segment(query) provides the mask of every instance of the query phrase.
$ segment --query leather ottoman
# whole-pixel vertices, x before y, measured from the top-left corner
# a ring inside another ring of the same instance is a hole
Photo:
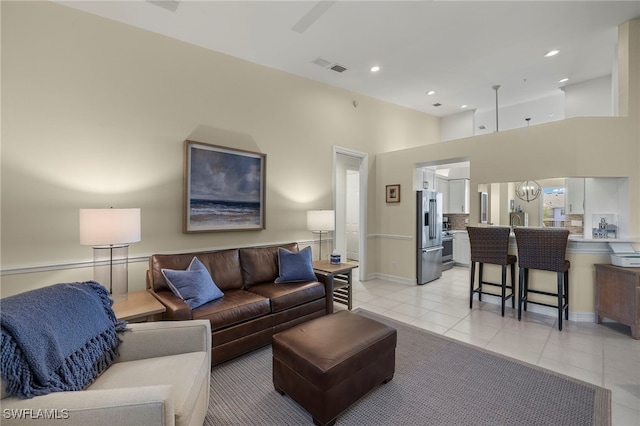
[[[287,394],[312,415],[314,424],[319,425],[331,425],[335,423],[337,416],[368,392],[380,384],[390,381],[393,377],[395,369],[395,351],[397,336],[396,329],[379,322],[347,311],[340,312],[311,320],[274,335],[273,340],[273,380],[275,389],[282,394]]]

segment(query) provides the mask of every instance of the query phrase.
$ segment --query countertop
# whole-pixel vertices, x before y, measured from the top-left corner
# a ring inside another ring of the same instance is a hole
[[[568,250],[572,252],[593,253],[613,253],[608,243],[627,243],[636,244],[640,243],[640,237],[618,238],[614,239],[610,238],[586,238],[582,235],[571,234],[569,237],[568,246]],[[448,230],[449,234],[454,235],[460,233],[467,233],[467,230]],[[512,231],[510,235],[512,241],[509,243],[515,246],[515,236]],[[636,250],[640,250],[639,246]]]
[[[570,235],[568,240],[572,241],[588,243],[607,243],[611,242],[626,243],[635,243],[640,242],[640,238],[615,238],[617,239],[609,238],[585,238],[580,235]]]
[[[569,241],[574,241],[580,243],[607,243],[611,242],[622,243],[640,243],[640,237],[616,238],[586,238],[582,235],[574,234],[569,234]],[[456,233],[466,233],[466,230],[450,230],[446,231],[452,236]],[[511,237],[516,237],[512,231],[510,234]]]

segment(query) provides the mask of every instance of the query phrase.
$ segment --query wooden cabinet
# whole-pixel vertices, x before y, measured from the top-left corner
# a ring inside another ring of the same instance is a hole
[[[602,322],[603,316],[631,327],[631,334],[634,339],[640,339],[640,268],[625,268],[612,265],[602,264],[596,264],[596,314],[598,323]]]
[[[584,214],[585,186],[585,178],[567,178],[565,181],[565,214]]]
[[[449,209],[447,213],[469,213],[469,179],[453,179],[449,181]]]
[[[466,231],[454,232],[453,245],[453,259],[456,264],[467,266],[470,264],[470,242],[468,234]]]

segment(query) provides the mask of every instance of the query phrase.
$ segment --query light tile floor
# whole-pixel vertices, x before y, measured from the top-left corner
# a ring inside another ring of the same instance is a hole
[[[379,279],[362,282],[355,280],[353,286],[353,308],[361,308],[499,353],[571,376],[581,380],[607,388],[612,391],[612,423],[617,426],[640,426],[640,341],[630,338],[630,328],[613,322],[601,324],[568,321],[563,323],[563,332],[557,331],[557,318],[524,311],[522,321],[517,321],[517,310],[512,310],[508,302],[504,319],[500,314],[500,305],[475,300],[473,309],[469,310],[469,272],[467,268],[455,267],[443,273],[440,279],[421,286],[400,283]],[[346,309],[345,305],[336,304],[336,309]]]

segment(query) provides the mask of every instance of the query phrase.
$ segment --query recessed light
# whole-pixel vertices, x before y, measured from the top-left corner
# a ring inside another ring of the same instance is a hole
[[[464,104],[466,105],[461,105],[461,107],[459,108],[463,109],[468,107],[468,105]]]
[[[380,68],[379,66],[374,66],[370,68],[370,71],[373,72],[377,72],[381,69]]]
[[[552,50],[544,54],[544,57],[551,57],[557,55],[559,52],[559,50]]]
[[[558,83],[563,83],[568,81],[570,79],[568,78],[563,78],[559,80],[558,79]]]
[[[426,94],[429,95],[434,95],[435,93],[435,91],[433,90],[428,91]]]

